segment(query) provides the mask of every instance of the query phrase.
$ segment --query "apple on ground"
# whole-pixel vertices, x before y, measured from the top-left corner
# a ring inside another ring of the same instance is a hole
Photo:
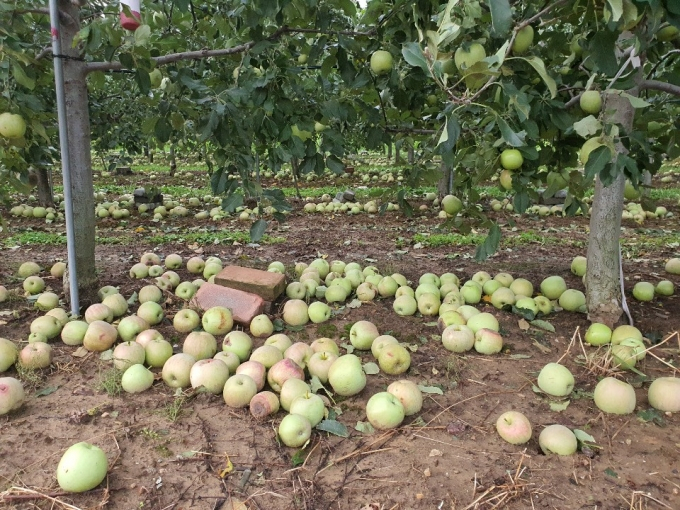
[[[306,444],[311,437],[312,427],[308,419],[304,416],[297,414],[287,414],[282,420],[279,426],[278,431],[279,437],[284,444],[289,447],[298,448]]]
[[[205,331],[215,336],[219,336],[224,335],[231,331],[233,324],[233,318],[232,311],[228,308],[221,306],[214,306],[205,311],[202,316],[202,326]]]
[[[308,323],[309,320],[308,309],[306,302],[300,299],[290,299],[284,304],[283,311],[283,319],[285,323],[291,326],[302,326]]]
[[[164,382],[171,388],[185,388],[190,386],[190,374],[192,366],[196,363],[196,359],[192,355],[185,353],[179,353],[171,356],[164,364],[162,368],[162,377]]]
[[[602,412],[613,414],[629,414],[634,411],[636,404],[636,395],[633,386],[626,382],[612,377],[605,377],[599,381],[594,390],[593,398],[596,405]]]
[[[648,400],[650,405],[659,411],[672,413],[680,411],[680,378],[672,377],[659,377],[652,382],[648,390]]]
[[[292,414],[299,414],[308,418],[312,427],[315,426],[323,420],[326,410],[324,401],[320,396],[314,393],[309,392],[299,396],[291,402],[289,412]]]
[[[98,486],[106,477],[108,466],[108,460],[106,454],[101,448],[86,442],[81,442],[73,445],[66,450],[59,461],[56,473],[58,483],[61,489],[67,492],[80,493],[90,490]]]
[[[328,382],[328,373],[332,364],[339,356],[331,352],[322,351],[320,352],[316,352],[312,355],[307,363],[307,369],[310,375],[311,376],[315,376],[324,384]]]
[[[83,338],[83,346],[88,350],[98,352],[108,351],[115,342],[118,336],[118,331],[114,326],[104,321],[95,321],[90,323]]]
[[[292,340],[286,334],[282,333],[278,333],[268,337],[265,341],[264,345],[272,345],[276,347],[283,353],[286,349],[292,345]]]
[[[249,359],[253,344],[252,340],[248,334],[242,331],[234,330],[228,333],[224,338],[222,345],[222,351],[234,352],[242,362]]]
[[[283,359],[284,353],[279,348],[274,345],[269,344],[265,344],[255,349],[254,349],[249,358],[250,361],[257,361],[263,364],[266,369],[271,368],[274,364]]]
[[[123,374],[121,380],[121,385],[124,391],[128,393],[139,393],[148,389],[153,385],[155,375],[142,364],[133,364]]]
[[[0,380],[0,417],[12,411],[20,408],[23,403],[25,396],[24,388],[21,381],[12,377],[2,377]]]
[[[385,391],[377,393],[370,397],[366,405],[366,414],[368,420],[374,428],[382,430],[396,428],[403,422],[405,415],[405,409],[398,397],[389,392]]]
[[[488,355],[497,353],[501,351],[503,347],[503,340],[501,335],[497,332],[486,328],[482,328],[475,333],[475,339],[474,348],[479,353]]]
[[[523,444],[529,441],[532,435],[532,428],[530,423],[525,415],[517,411],[507,411],[500,415],[496,423],[496,428],[498,433],[503,439],[511,444]]]
[[[392,343],[384,346],[380,351],[378,358],[378,363],[381,369],[386,373],[390,375],[397,375],[405,372],[410,368],[411,359],[409,351],[403,345],[396,343]]]
[[[183,308],[177,312],[173,318],[173,328],[180,333],[188,333],[199,327],[201,323],[201,319],[198,313],[194,310],[190,308]]]
[[[537,381],[538,387],[544,392],[550,395],[558,397],[563,397],[569,395],[573,390],[575,382],[574,377],[567,367],[558,363],[551,362],[545,365],[539,373]]]
[[[351,344],[357,349],[362,350],[369,350],[373,342],[379,335],[378,329],[371,321],[361,320],[356,322],[351,326],[349,335]]]
[[[235,374],[228,378],[223,389],[223,398],[228,407],[239,408],[248,407],[252,398],[257,394],[257,386],[254,380],[249,376],[245,374]]]
[[[387,391],[399,399],[404,409],[405,416],[410,416],[417,413],[422,409],[423,399],[422,393],[417,384],[409,380],[403,379],[392,382],[388,387]]]
[[[162,368],[166,362],[173,354],[173,348],[171,343],[164,339],[156,337],[148,341],[145,346],[145,361],[148,366],[155,368]]]
[[[571,455],[576,452],[578,446],[578,442],[576,437],[570,429],[563,425],[557,424],[553,424],[544,428],[539,435],[539,445],[544,454],[548,455],[552,453],[560,455]]]
[[[261,362],[253,360],[249,360],[242,363],[236,368],[235,373],[247,375],[256,383],[256,388],[258,392],[263,389],[267,378],[267,369]]]
[[[253,336],[257,338],[267,337],[273,334],[274,328],[273,324],[270,318],[265,314],[259,314],[252,319],[250,325],[250,331]]]
[[[114,367],[123,372],[124,372],[131,366],[137,364],[143,364],[145,360],[145,350],[142,345],[134,341],[127,341],[117,345],[113,351],[113,359]]]
[[[249,404],[251,415],[258,420],[262,420],[277,413],[280,407],[279,397],[274,393],[270,391],[261,391],[252,398]]]
[[[149,325],[147,321],[135,314],[133,314],[122,318],[118,324],[117,331],[119,337],[124,341],[129,341],[136,340],[142,332],[149,330]]]
[[[223,392],[224,386],[230,374],[229,368],[222,360],[210,358],[198,360],[191,368],[189,376],[190,382],[192,388],[204,388],[208,393],[219,394]]]
[[[360,393],[366,385],[366,376],[360,358],[353,354],[346,354],[339,357],[330,367],[328,376],[329,382],[335,393],[342,396],[351,396]]]
[[[299,379],[304,381],[305,377],[304,371],[293,359],[285,358],[272,366],[267,373],[267,381],[270,387],[276,392],[280,392],[283,385],[287,380],[292,378]]]
[[[164,317],[164,312],[163,308],[160,304],[153,301],[150,301],[143,303],[139,306],[137,311],[137,315],[144,320],[151,326],[161,323]]]
[[[193,331],[188,334],[183,343],[182,350],[183,352],[191,355],[197,360],[212,358],[217,353],[217,341],[213,335],[204,331]]]

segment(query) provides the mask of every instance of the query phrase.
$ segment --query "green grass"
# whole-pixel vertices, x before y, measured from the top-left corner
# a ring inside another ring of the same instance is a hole
[[[659,188],[650,190],[650,197],[654,200],[664,200],[675,201],[680,200],[680,188]]]
[[[58,246],[65,245],[67,241],[65,233],[44,232],[32,231],[25,231],[10,236],[0,242],[0,245],[7,247],[18,245],[24,246],[29,245]],[[119,236],[101,236],[97,235],[96,239],[96,243],[102,245],[112,245],[125,244],[131,242],[131,237],[123,235]]]
[[[100,371],[96,389],[100,391],[105,391],[109,396],[116,397],[120,395],[122,391],[121,383],[123,372],[115,368],[110,368],[104,371]]]
[[[221,244],[237,242],[242,243],[247,243],[251,242],[249,232],[239,231],[236,232],[190,232],[179,234],[175,233],[159,234],[155,234],[145,238],[149,242],[153,244],[163,244],[175,242],[191,242],[199,244],[214,244],[216,240]],[[261,244],[280,244],[285,242],[285,238],[265,235],[260,241]]]

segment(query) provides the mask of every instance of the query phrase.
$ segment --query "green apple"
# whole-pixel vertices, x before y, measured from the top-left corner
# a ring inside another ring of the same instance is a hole
[[[612,330],[607,325],[600,323],[595,322],[590,325],[586,331],[585,335],[585,339],[588,344],[595,346],[606,345],[604,344],[610,343],[612,335]]]
[[[568,368],[558,363],[549,363],[540,370],[538,377],[537,384],[540,389],[546,393],[553,396],[562,397],[569,395],[573,390],[575,382],[574,378]]]
[[[648,302],[653,300],[655,292],[655,288],[654,285],[648,282],[637,282],[634,287],[632,292],[635,299],[639,301]]]
[[[384,430],[398,427],[404,419],[405,415],[405,409],[399,398],[389,392],[385,391],[374,394],[368,401],[366,405],[366,413],[368,421],[377,429]]]
[[[410,416],[417,413],[422,409],[423,399],[422,393],[417,384],[412,381],[403,379],[392,382],[388,387],[387,391],[399,399],[404,409],[405,416]]]
[[[680,275],[680,258],[671,258],[666,262],[665,267],[665,271],[671,274]]]
[[[87,442],[81,442],[73,445],[66,450],[62,456],[59,462],[56,473],[58,483],[61,489],[67,492],[80,493],[90,490],[98,486],[106,477],[108,466],[108,460],[106,454],[102,449]]]
[[[572,260],[571,267],[571,272],[577,276],[582,277],[586,274],[587,266],[587,261],[586,257],[582,256],[577,256]]]
[[[639,329],[633,326],[627,325],[621,325],[614,329],[611,335],[611,339],[610,340],[612,344],[620,344],[624,339],[633,338],[641,341],[643,340],[643,336]]]
[[[655,289],[655,293],[662,296],[672,296],[674,293],[674,283],[668,280],[663,280],[658,282]]]
[[[650,405],[657,410],[664,412],[680,412],[680,378],[670,377],[659,377],[652,382],[648,390],[648,400]]]
[[[366,374],[364,373],[360,358],[353,354],[346,354],[339,357],[331,366],[329,370],[329,383],[336,394],[343,396],[351,396],[357,394],[363,390],[366,385]]]
[[[4,416],[10,412],[20,408],[24,402],[25,394],[24,388],[21,381],[13,377],[2,377],[0,380],[0,416]]]
[[[521,153],[518,149],[506,149],[501,152],[500,159],[501,165],[504,169],[509,170],[517,170],[522,166],[523,162],[523,157]]]
[[[279,426],[278,431],[279,437],[285,446],[296,448],[302,447],[311,438],[312,426],[308,419],[304,416],[297,414],[287,414],[282,420]]]
[[[577,438],[571,430],[563,425],[557,424],[553,424],[544,428],[539,435],[539,445],[544,454],[571,455],[577,451],[578,443]]]
[[[374,74],[379,75],[385,74],[391,71],[393,64],[393,58],[389,51],[382,50],[377,50],[371,55],[370,60],[370,66],[371,70]]]
[[[306,417],[310,422],[311,426],[314,427],[323,420],[326,411],[323,399],[315,393],[308,392],[295,398],[290,405],[289,413],[294,414],[299,414]]]
[[[442,198],[441,203],[441,208],[448,214],[453,216],[459,213],[463,209],[463,204],[461,200],[457,197],[453,195],[448,194]]]
[[[575,289],[568,289],[563,292],[559,298],[559,305],[565,310],[573,312],[580,311],[586,311],[586,297],[584,293]]]
[[[370,350],[373,342],[380,334],[376,326],[372,322],[364,320],[356,322],[351,326],[349,336],[351,344],[357,349],[362,350]]]
[[[580,106],[582,110],[586,113],[595,115],[599,113],[601,109],[602,103],[602,99],[599,91],[593,90],[587,90],[581,94],[579,101]]]
[[[128,393],[138,393],[147,390],[153,385],[155,375],[142,364],[132,364],[123,374],[121,380],[121,385],[124,391]]]
[[[454,54],[454,62],[458,70],[465,74],[465,70],[468,69],[478,62],[486,58],[486,53],[484,47],[480,44],[475,42],[468,45],[467,48],[463,46],[457,48]]]
[[[378,357],[378,362],[381,370],[390,375],[397,375],[405,372],[410,368],[411,358],[408,349],[397,343],[389,343],[380,350]]]
[[[497,332],[486,328],[482,328],[475,333],[475,337],[474,348],[478,353],[488,355],[497,353],[501,351],[503,347],[503,340],[501,335]]]
[[[513,54],[517,55],[525,53],[529,49],[533,43],[534,35],[534,30],[531,25],[527,25],[518,31],[514,41],[512,45],[512,50]]]
[[[529,441],[532,435],[532,429],[531,424],[525,415],[517,411],[507,411],[499,416],[496,423],[496,429],[501,438],[513,445],[523,444]]]
[[[463,324],[453,324],[446,327],[441,334],[443,346],[448,350],[455,353],[460,353],[468,351],[475,345],[475,335],[470,328]]]
[[[0,135],[6,138],[19,138],[23,137],[26,131],[26,123],[22,116],[18,114],[14,114],[7,112],[0,114]]]
[[[546,278],[541,282],[540,287],[541,293],[546,297],[551,300],[557,300],[561,295],[567,288],[566,282],[564,280],[561,276],[551,276]]]
[[[636,405],[636,396],[634,388],[628,383],[617,379],[613,377],[606,377],[599,381],[595,388],[593,396],[596,405],[602,412],[613,414],[629,414],[633,412]]]

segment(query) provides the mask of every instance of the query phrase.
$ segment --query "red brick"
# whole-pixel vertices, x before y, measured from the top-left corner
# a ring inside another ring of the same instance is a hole
[[[282,294],[285,289],[285,275],[277,273],[238,266],[228,266],[215,276],[215,283],[227,287],[253,293],[259,295],[266,301],[273,301]]]
[[[222,306],[231,309],[234,322],[242,325],[249,326],[252,318],[264,312],[265,302],[260,296],[240,290],[209,283],[204,283],[199,289],[192,300],[190,305],[206,310],[214,306]]]

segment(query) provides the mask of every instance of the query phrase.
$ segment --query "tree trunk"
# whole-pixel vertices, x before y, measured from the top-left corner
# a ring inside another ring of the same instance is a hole
[[[394,161],[397,165],[401,163],[400,145],[395,144],[395,153]]]
[[[68,15],[62,18],[60,35],[62,52],[71,58],[63,58],[64,85],[69,143],[69,156],[75,242],[75,256],[77,277],[80,299],[84,303],[96,296],[95,233],[94,195],[91,156],[91,142],[85,62],[81,60],[78,45],[74,46],[73,41],[80,29],[78,3],[70,0],[59,0],[59,9]],[[65,294],[68,299],[69,293],[65,288]]]
[[[38,201],[41,206],[46,207],[54,207],[53,190],[50,175],[47,169],[43,167],[40,167],[35,170],[35,175],[37,179],[37,183]]]
[[[611,327],[618,321],[622,313],[621,302],[621,290],[619,256],[619,242],[625,178],[622,173],[609,187],[604,187],[598,177],[595,184],[595,194],[590,221],[590,230],[587,253],[586,293],[589,321],[605,323]]]
[[[452,169],[449,167],[442,160],[440,167],[441,176],[437,184],[437,189],[439,198],[441,198],[448,194],[452,192],[451,188],[452,174]]]
[[[589,320],[613,326],[623,314],[621,287],[620,248],[619,242],[625,180],[624,174],[620,174],[610,186],[604,187],[598,177],[595,184],[595,192],[591,216],[587,255],[586,296]],[[605,121],[620,125],[624,132],[629,132],[632,128],[635,111],[628,99],[616,94],[605,94]],[[619,142],[616,146],[616,154],[623,154],[627,150]],[[638,95],[635,89],[627,91],[630,95]]]
[[[172,178],[175,175],[177,166],[176,164],[176,160],[175,145],[171,143],[170,148],[169,154],[170,160],[170,170],[169,174]]]
[[[408,158],[407,160],[409,164],[413,164],[414,162],[415,157],[414,154],[414,148],[413,146],[409,146],[408,149]]]
[[[392,144],[391,142],[387,144],[387,157],[388,161],[392,159]]]

